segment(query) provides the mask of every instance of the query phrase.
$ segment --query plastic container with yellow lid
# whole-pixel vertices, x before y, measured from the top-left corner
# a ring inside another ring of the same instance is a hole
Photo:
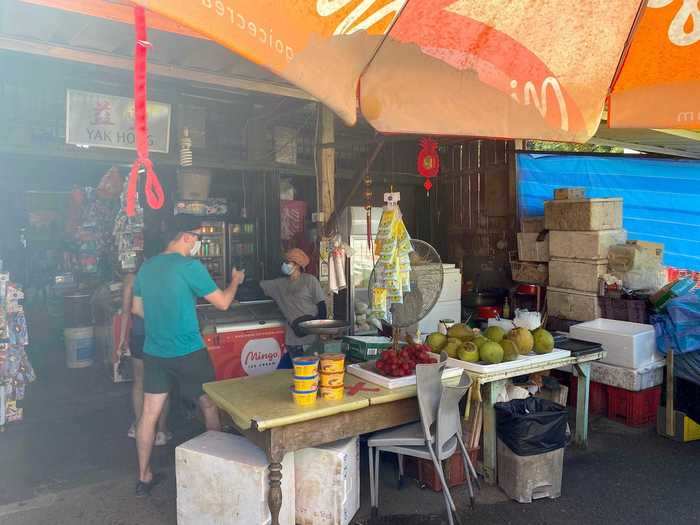
[[[345,355],[341,353],[330,353],[328,354],[322,354],[320,358],[320,371],[325,374],[342,373],[344,372]]]

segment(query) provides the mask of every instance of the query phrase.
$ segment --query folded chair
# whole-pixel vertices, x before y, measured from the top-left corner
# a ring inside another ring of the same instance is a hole
[[[403,475],[402,456],[409,456],[432,461],[442,484],[449,524],[453,525],[453,515],[459,520],[455,505],[446,482],[442,466],[442,462],[452,456],[459,448],[462,453],[470,497],[471,505],[474,506],[474,497],[472,479],[477,480],[475,469],[471,463],[462,436],[462,429],[459,404],[471,385],[471,378],[464,371],[457,386],[443,386],[440,380],[442,372],[439,362],[437,365],[419,365],[416,370],[418,398],[423,434],[422,443],[418,443],[419,439],[415,434],[411,435],[406,431],[398,432],[402,427],[374,434],[368,441],[370,465],[371,502],[373,515],[378,512],[379,472],[379,460],[381,451],[396,453],[399,457],[399,477]],[[435,385],[436,370],[440,370],[437,387]],[[397,441],[392,441],[392,435]]]

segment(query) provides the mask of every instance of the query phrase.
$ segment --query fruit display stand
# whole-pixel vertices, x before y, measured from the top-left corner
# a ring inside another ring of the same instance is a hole
[[[415,373],[401,377],[389,377],[380,373],[377,369],[375,360],[369,362],[354,364],[347,367],[347,373],[366,380],[372,383],[391,390],[416,385],[416,377]],[[445,369],[442,376],[443,380],[458,377],[462,374],[462,367],[453,362],[459,361],[454,359],[448,358],[448,365]]]
[[[453,358],[448,358],[447,362],[448,366],[461,368],[471,372],[483,374],[495,373],[505,371],[522,368],[524,366],[532,364],[545,364],[551,361],[556,361],[570,356],[572,354],[567,350],[562,350],[556,349],[547,354],[540,354],[532,353],[525,355],[520,355],[516,360],[494,364],[490,364],[482,361],[476,362],[468,362]]]
[[[269,482],[270,494],[268,499],[272,516],[272,525],[279,525],[279,513],[282,503],[282,460],[285,453],[342,439],[418,421],[419,417],[415,385],[392,389],[388,389],[351,374],[346,374],[344,399],[336,401],[319,400],[314,406],[300,407],[294,404],[289,394],[292,371],[278,370],[270,374],[233,379],[204,384],[204,390],[218,407],[226,412],[239,432],[264,450],[270,462]],[[570,356],[543,362],[528,361],[518,368],[486,373],[468,372],[473,381],[471,397],[481,400],[481,386],[486,387],[483,402],[483,420],[484,476],[488,483],[495,484],[497,468],[495,404],[509,379],[522,375],[539,372],[569,365],[577,367],[579,374],[575,442],[584,447],[587,443],[590,363],[603,357],[606,353],[602,351],[576,357]],[[445,380],[446,385],[459,379],[451,378]]]

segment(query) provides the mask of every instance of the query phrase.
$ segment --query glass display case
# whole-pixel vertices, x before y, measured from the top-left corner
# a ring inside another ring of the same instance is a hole
[[[222,221],[202,221],[201,232],[202,236],[200,250],[195,256],[203,263],[218,286],[222,289],[226,287],[228,280],[226,263],[227,259],[226,228],[226,223]]]
[[[229,267],[246,270],[246,280],[253,281],[259,281],[264,278],[263,271],[264,263],[260,253],[259,221],[255,219],[242,220],[242,218],[240,222],[230,223],[228,227]]]

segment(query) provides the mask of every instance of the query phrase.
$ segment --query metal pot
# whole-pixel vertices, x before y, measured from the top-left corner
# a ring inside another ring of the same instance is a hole
[[[481,306],[501,306],[508,293],[507,289],[499,288],[486,288],[486,289],[471,291],[465,294],[462,299],[463,306],[469,309],[475,309]]]

